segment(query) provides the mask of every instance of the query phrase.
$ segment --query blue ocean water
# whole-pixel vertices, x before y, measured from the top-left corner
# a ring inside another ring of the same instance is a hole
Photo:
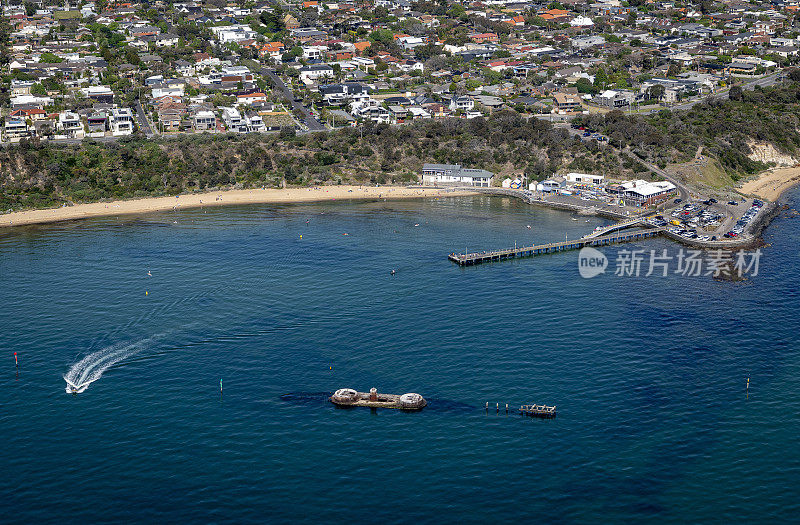
[[[662,522],[795,521],[800,505],[798,319],[800,220],[784,213],[767,229],[759,274],[736,284],[697,276],[579,278],[576,252],[459,269],[445,258],[447,253],[575,238],[608,221],[528,206],[514,200],[486,196],[433,200],[228,207],[92,220],[0,232],[0,329],[1,521],[10,523],[107,522],[427,523],[432,522]],[[391,393],[420,392],[430,405],[420,413],[336,409],[324,399],[337,387],[372,388]],[[537,420],[483,410],[484,404],[558,404],[557,419]],[[83,364],[103,374],[78,396],[66,395],[63,377]],[[612,259],[621,249],[678,249],[670,241],[658,239],[602,249]]]

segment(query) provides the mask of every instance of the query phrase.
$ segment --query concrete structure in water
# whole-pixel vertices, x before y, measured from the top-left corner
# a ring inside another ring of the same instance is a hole
[[[388,408],[404,410],[419,410],[423,408],[427,405],[427,401],[419,394],[415,393],[407,393],[402,395],[388,394],[379,394],[375,388],[372,388],[369,393],[359,392],[353,389],[347,388],[337,390],[331,397],[330,401],[336,405],[342,407],[359,406],[374,408]]]

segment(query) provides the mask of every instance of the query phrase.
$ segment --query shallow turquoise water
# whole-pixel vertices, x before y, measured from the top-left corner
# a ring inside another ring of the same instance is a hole
[[[3,521],[22,523],[64,521],[400,522],[775,521],[793,521],[798,511],[800,354],[798,350],[798,219],[780,217],[769,227],[759,275],[743,283],[718,282],[706,277],[626,278],[604,275],[588,281],[578,277],[576,252],[460,269],[445,259],[447,253],[577,237],[607,221],[535,208],[508,199],[479,197],[440,200],[220,208],[34,227],[0,233],[0,285],[4,295],[0,327],[0,422],[5,440],[0,456]],[[422,413],[333,409],[324,395],[342,386],[398,393],[417,390],[431,402]],[[66,395],[62,375],[91,353],[126,355],[78,396]],[[482,410],[485,402],[515,405],[534,402],[559,405],[559,417],[544,422]],[[677,249],[669,240],[650,240],[638,247]],[[21,356],[18,378],[13,365],[13,350]],[[602,250],[611,258],[626,245]],[[745,399],[745,379],[751,377],[750,397]]]

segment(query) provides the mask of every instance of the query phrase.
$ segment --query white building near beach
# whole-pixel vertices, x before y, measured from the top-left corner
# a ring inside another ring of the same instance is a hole
[[[490,187],[494,174],[485,170],[464,168],[459,165],[435,164],[424,164],[422,174],[423,184],[442,185],[460,185],[480,187]]]
[[[566,174],[566,180],[571,183],[589,183],[598,185],[603,183],[604,179],[604,175],[599,175],[580,173],[571,172],[571,173]]]

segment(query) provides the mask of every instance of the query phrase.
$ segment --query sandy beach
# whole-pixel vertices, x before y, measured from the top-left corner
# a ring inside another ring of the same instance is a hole
[[[784,192],[800,182],[800,167],[787,167],[768,170],[762,173],[756,178],[745,183],[738,190],[744,194],[752,194],[764,199],[771,201],[775,201]]]
[[[470,195],[469,191],[457,191],[440,188],[413,188],[397,186],[322,186],[307,188],[230,190],[182,195],[175,197],[162,197],[83,204],[56,208],[16,212],[0,215],[0,227],[40,224],[97,217],[148,213],[176,209],[185,209],[202,207],[247,204],[292,203],[357,199],[376,199],[380,198],[393,199],[456,196]]]

